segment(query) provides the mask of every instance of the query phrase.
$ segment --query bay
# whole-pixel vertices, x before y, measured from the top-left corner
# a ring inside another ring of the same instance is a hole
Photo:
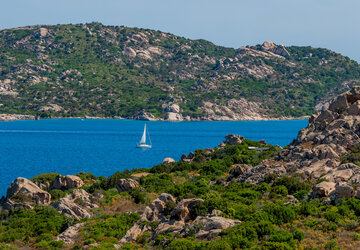
[[[264,139],[270,144],[284,146],[288,144],[297,136],[299,129],[307,126],[309,120],[263,121],[246,121],[216,122],[203,121],[195,122],[146,122],[151,136],[153,148],[148,150],[135,149],[135,144],[140,140],[145,122],[132,120],[90,119],[48,119],[50,120],[0,122],[0,196],[6,194],[6,189],[16,177],[30,178],[40,173],[55,172],[62,174],[75,174],[81,171],[90,172],[98,176],[108,176],[118,171],[136,168],[149,168],[160,163],[166,157],[171,157],[178,161],[183,153],[187,154],[198,148],[202,149],[215,147],[224,140],[224,136],[228,134],[238,134],[255,141]]]

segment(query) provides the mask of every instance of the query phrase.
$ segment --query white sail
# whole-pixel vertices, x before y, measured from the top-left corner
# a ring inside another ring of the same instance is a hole
[[[144,130],[140,143],[142,144],[146,144],[146,125],[145,123]]]

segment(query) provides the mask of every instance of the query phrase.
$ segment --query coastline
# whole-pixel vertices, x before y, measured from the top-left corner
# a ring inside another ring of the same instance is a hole
[[[37,116],[32,115],[12,114],[0,114],[0,122],[16,121],[25,120],[32,120],[55,119],[114,119],[121,120],[125,119],[130,120],[155,121],[183,122],[200,121],[230,121],[228,122],[235,121],[275,121],[298,120],[305,120],[310,118],[310,116],[292,117],[288,117],[284,116],[280,117],[271,117],[267,118],[261,117],[255,117],[251,118],[247,117],[243,119],[227,119],[227,117],[222,119],[206,118],[192,118],[181,120],[164,119],[154,118],[135,117],[99,117],[95,116],[73,117],[67,117],[57,116],[45,118],[41,118]]]

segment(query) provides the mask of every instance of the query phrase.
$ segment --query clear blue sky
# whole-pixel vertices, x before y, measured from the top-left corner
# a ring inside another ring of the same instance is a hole
[[[326,48],[333,50],[360,62],[360,0],[221,0],[130,0],[126,1],[120,0],[2,0],[0,7],[0,29],[29,25],[42,24],[82,23],[96,21],[111,25],[121,25],[155,29],[194,39],[202,38],[210,41],[218,45],[237,48],[246,45],[253,45],[268,41],[290,45],[307,45]]]

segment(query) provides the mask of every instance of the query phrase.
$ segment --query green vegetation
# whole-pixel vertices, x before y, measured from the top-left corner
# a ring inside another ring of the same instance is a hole
[[[0,240],[1,243],[11,243],[16,241],[20,241],[27,245],[35,245],[38,247],[53,247],[58,248],[62,246],[63,242],[54,241],[56,235],[63,231],[74,222],[63,215],[59,214],[57,210],[45,207],[35,207],[33,210],[25,209],[5,210],[1,211]]]
[[[284,58],[258,56],[252,56],[234,49],[217,46],[205,40],[191,40],[157,31],[134,28],[107,26],[97,23],[88,24],[44,26],[48,32],[42,38],[39,27],[4,30],[0,31],[0,81],[11,94],[0,95],[1,104],[0,113],[38,114],[42,117],[56,116],[73,117],[86,115],[108,117],[119,116],[131,118],[142,112],[148,112],[159,118],[166,118],[163,105],[172,100],[180,105],[182,114],[194,118],[207,116],[200,108],[205,100],[223,106],[228,100],[241,98],[262,103],[264,110],[260,112],[273,116],[299,116],[313,114],[315,105],[321,100],[344,91],[344,81],[351,85],[360,79],[360,67],[356,62],[326,49],[317,49],[310,47],[286,47],[290,54]],[[125,53],[126,48],[131,48],[134,54],[130,56]],[[261,50],[260,46],[250,47],[256,51]]]
[[[269,145],[269,150],[265,151],[248,150],[249,146],[262,146],[259,142],[244,140],[241,145],[231,146],[216,149],[196,150],[193,162],[176,162],[169,165],[157,165],[150,169],[135,169],[130,171],[118,172],[107,178],[94,176],[90,173],[82,172],[78,174],[86,183],[83,188],[97,197],[95,202],[101,207],[94,211],[94,217],[77,221],[59,214],[56,210],[45,207],[37,207],[30,209],[1,210],[0,233],[0,247],[9,247],[28,246],[44,249],[55,249],[63,247],[63,242],[54,241],[56,236],[69,226],[80,222],[84,223],[72,248],[78,249],[84,246],[102,249],[113,248],[140,217],[135,211],[141,210],[163,192],[171,194],[179,201],[185,198],[200,198],[204,200],[196,202],[190,209],[191,221],[198,216],[204,216],[216,209],[222,211],[220,216],[241,221],[241,223],[224,230],[211,241],[200,241],[195,238],[196,233],[202,228],[202,224],[195,224],[189,228],[183,236],[166,232],[158,234],[153,238],[149,232],[142,233],[134,243],[128,243],[122,246],[123,249],[151,248],[160,249],[164,248],[169,249],[309,249],[315,247],[323,249],[356,248],[360,238],[358,231],[360,226],[360,200],[355,198],[344,200],[335,206],[318,199],[308,199],[307,195],[315,183],[302,181],[297,177],[268,175],[264,182],[257,185],[232,181],[223,186],[234,170],[234,164],[245,164],[253,166],[262,160],[274,156],[279,148]],[[127,192],[118,193],[114,186],[119,178],[130,178],[134,173],[147,172],[139,180],[140,186]],[[165,206],[164,215],[169,217],[176,204],[169,201]],[[160,225],[159,221],[149,222],[144,221],[142,226],[155,229]],[[52,190],[53,202],[66,194],[60,190]],[[50,180],[53,174],[34,176],[34,180]],[[287,195],[294,195],[300,202],[296,205],[285,205],[292,198]],[[355,148],[351,153],[356,153]]]

